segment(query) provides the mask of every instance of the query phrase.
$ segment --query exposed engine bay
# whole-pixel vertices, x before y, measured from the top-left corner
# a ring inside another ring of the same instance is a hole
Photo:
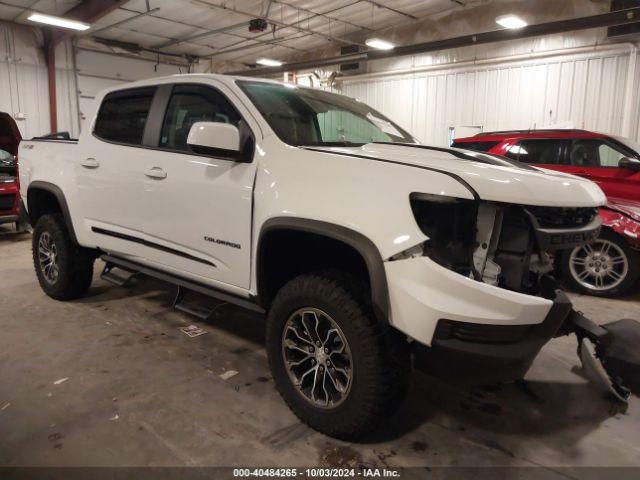
[[[510,290],[535,295],[541,295],[540,279],[553,270],[552,253],[557,250],[568,249],[591,242],[599,235],[600,225],[597,208],[566,208],[513,205],[490,202],[482,202],[414,193],[411,198],[411,206],[418,225],[428,238],[424,245],[424,253],[442,266],[479,281]]]
[[[441,265],[464,276],[498,287],[556,301],[561,296],[565,298],[552,275],[554,252],[590,243],[599,236],[601,223],[597,208],[570,208],[518,205],[470,200],[418,193],[413,193],[410,199],[412,211],[420,229],[428,238],[422,246],[403,253],[413,256],[424,255]],[[632,320],[623,320],[600,326],[572,308],[568,300],[566,316],[555,333],[555,337],[574,333],[578,340],[578,355],[590,379],[605,390],[613,397],[626,402],[631,391],[639,391],[640,358],[637,353],[637,343],[629,342],[629,338],[640,340],[640,323]]]

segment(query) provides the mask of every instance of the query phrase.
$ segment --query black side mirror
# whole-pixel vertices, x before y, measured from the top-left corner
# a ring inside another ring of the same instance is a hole
[[[633,159],[628,157],[624,157],[619,160],[618,167],[634,171],[640,171],[640,160]]]

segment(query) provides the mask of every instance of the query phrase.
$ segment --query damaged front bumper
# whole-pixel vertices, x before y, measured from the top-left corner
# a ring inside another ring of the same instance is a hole
[[[610,348],[611,338],[620,337],[615,325],[608,331],[574,310],[569,300],[549,274],[552,268],[549,253],[586,244],[598,236],[601,224],[595,208],[573,208],[512,205],[412,193],[410,200],[416,222],[427,238],[425,242],[390,257],[385,264],[391,310],[391,324],[412,339],[416,367],[449,380],[479,383],[520,379],[525,375],[542,347],[556,335],[575,333],[581,346],[580,354],[584,364],[601,363],[600,377],[604,371],[615,377],[621,369],[628,383],[633,383],[640,364],[626,344],[614,362]],[[611,390],[623,400],[627,391],[622,378],[610,378]],[[640,323],[632,321],[624,327],[640,340]],[[630,365],[632,373],[615,365]]]
[[[565,294],[558,290],[551,299],[518,293],[471,279],[450,271],[425,256],[385,263],[389,289],[392,315],[391,324],[414,340],[416,366],[449,379],[482,381],[497,381],[522,378],[540,350],[558,331],[571,310],[571,304]]]
[[[572,304],[564,293],[558,289],[550,311],[540,324],[511,326],[507,325],[483,325],[443,320],[439,321],[431,347],[414,344],[414,364],[416,368],[439,377],[460,382],[485,383],[500,381],[515,380],[523,378],[543,346],[559,332],[572,310]]]
[[[416,257],[407,259],[385,262],[385,269],[388,285],[391,310],[391,323],[398,329],[413,339],[430,347],[439,320],[444,319],[462,322],[496,325],[530,325],[543,323],[553,305],[552,300],[516,292],[477,281],[454,272],[436,263],[428,257]]]

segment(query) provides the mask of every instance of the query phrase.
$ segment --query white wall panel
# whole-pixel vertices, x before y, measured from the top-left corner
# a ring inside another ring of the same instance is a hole
[[[164,64],[157,64],[153,62],[93,52],[84,50],[79,50],[76,57],[78,86],[80,101],[80,114],[83,125],[90,120],[89,116],[95,110],[94,98],[102,89],[137,80],[181,73],[181,69],[176,66]]]
[[[37,40],[31,30],[0,24],[0,111],[6,112],[15,117],[25,117],[16,121],[23,136],[30,137],[48,130],[49,123],[48,114],[48,103],[46,93],[46,82],[43,90],[39,78],[43,73],[46,77],[46,68],[44,68],[37,50]],[[40,102],[41,97],[46,102]]]
[[[67,131],[76,138],[80,133],[81,121],[93,111],[94,105],[93,99],[100,90],[126,82],[135,80],[180,73],[179,67],[141,60],[91,52],[80,51],[76,57],[77,75],[74,69],[73,47],[69,41],[56,46],[56,87],[58,131]],[[36,29],[10,24],[0,24],[0,111],[7,112],[16,118],[22,115],[27,118],[16,120],[24,138],[50,133],[47,69],[41,45],[42,41]]]
[[[626,46],[615,50],[587,53],[565,54],[530,60],[511,61],[507,58],[493,64],[460,66],[444,65],[425,69],[403,70],[401,74],[379,72],[375,67],[376,74],[344,80],[337,88],[343,93],[360,99],[370,104],[411,132],[422,142],[443,145],[448,143],[449,128],[457,126],[482,126],[485,131],[492,130],[541,128],[560,124],[622,135],[624,112],[627,102],[638,103],[638,96],[626,100],[630,51]],[[640,139],[640,107],[634,110],[633,128],[629,133]],[[636,75],[633,91],[639,91],[640,81]],[[640,73],[640,63],[636,70]]]

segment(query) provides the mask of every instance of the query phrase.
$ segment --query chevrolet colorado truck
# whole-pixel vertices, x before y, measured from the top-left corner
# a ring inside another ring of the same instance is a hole
[[[86,295],[92,281],[94,261],[99,257],[105,262],[103,278],[122,284],[129,274],[151,275],[179,286],[175,306],[198,313],[186,300],[192,290],[266,314],[266,347],[275,385],[292,410],[312,427],[338,438],[358,438],[391,415],[406,391],[411,364],[446,378],[487,382],[522,378],[543,345],[556,335],[573,331],[599,348],[608,332],[573,310],[568,299],[552,280],[548,250],[573,248],[596,239],[601,225],[596,209],[605,203],[604,193],[591,181],[560,173],[547,172],[487,154],[422,145],[399,126],[361,102],[337,94],[264,80],[196,74],[141,81],[105,91],[97,97],[98,109],[78,140],[40,139],[21,142],[19,157],[23,200],[34,228],[33,261],[41,288],[53,299],[70,300]]]

